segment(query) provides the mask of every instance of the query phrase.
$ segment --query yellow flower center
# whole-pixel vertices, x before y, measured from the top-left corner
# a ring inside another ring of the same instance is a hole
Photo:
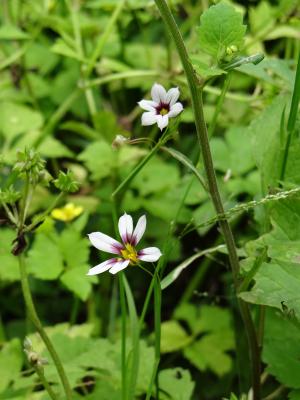
[[[122,257],[125,259],[130,260],[131,265],[132,264],[136,264],[138,260],[137,253],[134,247],[130,244],[126,244],[125,247],[125,249],[121,250]]]
[[[169,111],[165,108],[163,108],[159,111],[160,115],[164,116],[164,115],[168,114]]]

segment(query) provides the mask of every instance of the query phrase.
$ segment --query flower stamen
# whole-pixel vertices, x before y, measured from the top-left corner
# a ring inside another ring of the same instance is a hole
[[[121,249],[121,254],[124,259],[130,260],[130,264],[136,264],[138,261],[138,257],[137,253],[135,249],[131,244],[127,243],[125,246],[125,247],[122,251]]]

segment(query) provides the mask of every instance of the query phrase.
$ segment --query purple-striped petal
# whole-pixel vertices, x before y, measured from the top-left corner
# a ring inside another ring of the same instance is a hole
[[[157,103],[166,103],[166,98],[167,94],[166,91],[162,85],[156,83],[152,86],[151,93],[152,99]]]
[[[112,274],[115,274],[120,271],[124,269],[129,265],[130,261],[131,260],[124,260],[126,261],[122,260],[124,261],[119,261],[118,263],[114,263],[116,264],[108,271]]]
[[[144,110],[149,111],[155,111],[158,105],[155,101],[147,100],[142,100],[138,102],[139,106]]]
[[[174,105],[178,99],[180,94],[179,90],[176,86],[176,88],[172,88],[168,91],[166,96],[167,102],[170,106]]]
[[[144,234],[146,227],[146,223],[147,223],[145,214],[144,215],[140,217],[135,228],[132,236],[131,243],[134,246],[136,246],[139,242]]]
[[[115,254],[120,254],[120,252],[123,248],[123,245],[122,245],[117,241],[109,236],[100,232],[93,232],[88,235],[89,239],[94,247],[95,247],[99,250],[110,253]]]
[[[124,214],[124,215],[119,218],[119,221],[118,226],[120,235],[124,244],[132,242],[131,241],[133,229],[133,221],[131,216],[125,213]]]
[[[154,262],[158,260],[162,255],[161,251],[156,247],[148,247],[138,252],[138,259],[142,260],[140,261],[150,262]]]
[[[119,263],[118,259],[117,258],[114,258],[107,260],[96,266],[92,268],[88,271],[87,275],[94,275],[102,273],[108,270],[114,266],[115,265]]]

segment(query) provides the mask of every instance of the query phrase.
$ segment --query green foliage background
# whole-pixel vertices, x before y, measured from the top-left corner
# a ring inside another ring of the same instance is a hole
[[[116,149],[111,146],[116,135],[157,141],[161,134],[156,126],[142,127],[137,101],[149,97],[154,81],[169,87],[179,86],[184,109],[170,145],[174,153],[160,151],[145,165],[118,199],[118,213],[129,212],[136,218],[146,212],[148,224],[143,244],[162,248],[167,261],[163,283],[161,362],[159,374],[160,400],[218,399],[249,390],[249,364],[245,337],[237,309],[226,253],[209,196],[193,172],[193,168],[204,178],[203,164],[199,155],[188,88],[180,61],[152,0],[69,0],[2,0],[0,7],[0,97],[1,189],[7,188],[13,183],[22,190],[12,171],[18,149],[35,147],[46,161],[49,174],[56,179],[60,169],[71,171],[80,185],[79,191],[64,196],[59,206],[71,201],[85,210],[77,219],[66,223],[49,218],[30,236],[26,259],[32,292],[41,318],[64,364],[74,392],[74,399],[121,400],[121,375],[120,356],[121,322],[117,279],[107,273],[97,277],[86,277],[88,269],[104,260],[106,256],[90,248],[86,233],[98,231],[114,236],[112,192],[150,151],[148,143],[128,144]],[[222,199],[234,230],[242,266],[241,279],[248,282],[240,296],[252,305],[254,319],[262,330],[263,396],[276,392],[274,399],[300,399],[300,305],[299,298],[300,276],[300,205],[298,192],[262,202],[266,196],[297,188],[300,182],[299,141],[299,119],[297,115],[291,130],[291,103],[300,48],[299,3],[295,0],[239,2],[225,2],[215,5],[208,1],[172,0],[170,6],[184,37],[192,64],[204,86],[204,112],[211,138],[210,143]],[[0,400],[42,400],[50,398],[25,359],[21,346],[25,335],[30,335],[35,350],[50,360],[25,311],[21,294],[18,262],[10,251],[15,234],[2,209],[0,239]],[[136,399],[145,399],[154,362],[153,317],[151,308],[146,317],[140,345],[140,368],[137,380]],[[141,270],[132,266],[125,271],[140,313],[150,278]],[[38,185],[29,208],[29,220],[44,212],[58,193],[53,186]],[[45,369],[45,376],[57,391],[61,391],[52,362]],[[282,169],[285,145],[290,132],[291,142],[284,175]],[[256,65],[245,58],[258,54],[266,57]],[[256,204],[243,207],[231,215],[231,209],[254,200]],[[128,331],[128,353],[132,332]],[[264,251],[265,258],[256,263]],[[259,325],[263,314],[265,325]]]

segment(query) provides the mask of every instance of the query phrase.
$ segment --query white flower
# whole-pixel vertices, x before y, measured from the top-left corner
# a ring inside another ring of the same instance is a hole
[[[141,239],[146,229],[146,215],[140,217],[134,230],[133,227],[133,221],[131,216],[124,213],[124,215],[120,217],[118,225],[120,235],[123,243],[117,241],[104,233],[98,232],[94,232],[88,235],[93,246],[100,250],[117,255],[117,257],[108,260],[90,269],[87,275],[94,275],[102,273],[108,270],[110,273],[114,274],[124,269],[129,265],[133,265],[137,264],[139,260],[147,262],[156,262],[162,255],[159,249],[155,247],[150,247],[137,251],[135,247]]]
[[[161,130],[167,126],[169,121],[169,117],[175,117],[182,112],[183,108],[182,104],[179,102],[177,102],[180,93],[178,88],[171,88],[167,93],[162,85],[155,83],[151,90],[152,101],[150,100],[142,100],[138,103],[141,108],[146,111],[142,115],[142,125],[146,126],[151,125],[156,123]]]

